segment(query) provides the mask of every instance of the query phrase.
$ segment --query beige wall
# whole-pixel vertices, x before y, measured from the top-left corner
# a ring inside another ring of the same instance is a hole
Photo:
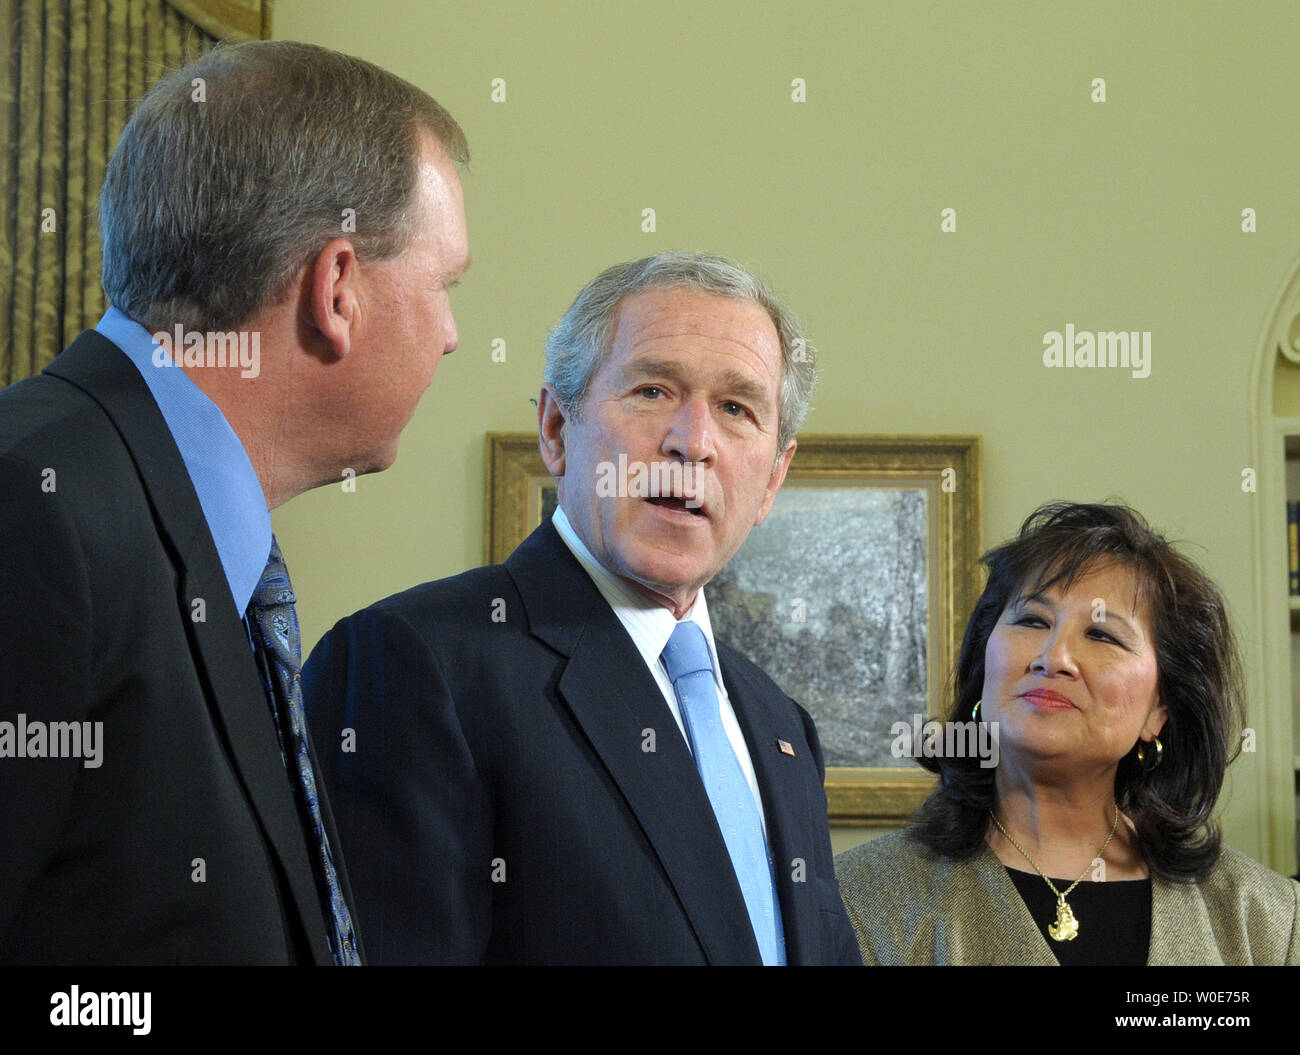
[[[275,525],[294,574],[308,646],[336,619],[396,590],[482,561],[484,432],[531,428],[544,334],[584,281],[607,264],[665,248],[709,248],[758,267],[803,317],[822,354],[823,379],[806,432],[979,433],[984,437],[984,539],[1001,540],[1042,500],[1122,497],[1194,550],[1225,589],[1248,647],[1256,638],[1251,496],[1241,492],[1241,469],[1250,463],[1251,370],[1261,329],[1300,243],[1300,65],[1295,62],[1296,7],[1289,2],[1251,4],[1247,16],[1217,4],[809,4],[754,7],[753,3],[603,4],[276,0],[275,35],[343,49],[381,64],[427,89],[463,122],[475,157],[465,183],[474,265],[455,296],[461,349],[442,365],[388,473],[302,497],[276,513]],[[1042,365],[1042,335],[1071,323],[1084,330],[1151,330],[1154,368],[1145,381],[1118,370],[1049,370]],[[1290,797],[1262,802],[1264,746],[1238,764],[1224,814],[1232,844],[1265,857],[1260,811],[1292,811]],[[957,233],[940,233],[940,209],[957,209]],[[1258,233],[1241,232],[1241,209],[1257,210]],[[1092,78],[1105,77],[1107,102],[1090,102]],[[641,232],[641,209],[657,210],[657,232]],[[807,103],[790,101],[794,77],[807,80]],[[507,363],[491,362],[491,341],[507,341]],[[489,100],[494,77],[505,78],[507,102]]]

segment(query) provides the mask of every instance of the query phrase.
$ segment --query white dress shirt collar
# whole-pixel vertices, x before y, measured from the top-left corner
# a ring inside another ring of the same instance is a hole
[[[646,663],[652,669],[660,666],[662,652],[678,622],[671,611],[646,596],[624,580],[614,575],[598,562],[570,524],[562,508],[557,508],[551,520],[562,539],[592,580],[597,589],[626,629]],[[725,692],[704,591],[701,587],[690,610],[683,616],[683,620],[692,620],[700,626],[708,645],[716,686],[720,692]]]

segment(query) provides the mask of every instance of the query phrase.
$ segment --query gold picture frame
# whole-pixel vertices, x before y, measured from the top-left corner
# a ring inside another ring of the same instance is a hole
[[[969,435],[886,436],[821,435],[801,437],[782,492],[798,487],[920,491],[925,493],[925,702],[928,717],[940,713],[942,693],[957,656],[965,623],[983,585],[980,571],[982,498],[980,437]],[[555,483],[541,461],[536,433],[489,433],[487,439],[486,507],[484,553],[488,563],[501,563],[553,507]],[[934,777],[914,764],[849,766],[828,764],[825,778],[831,824],[885,827],[904,823],[933,789]],[[746,642],[725,638],[730,644],[749,654]]]

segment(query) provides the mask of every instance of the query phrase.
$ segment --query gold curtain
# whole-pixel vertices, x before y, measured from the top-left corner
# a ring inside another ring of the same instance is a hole
[[[188,0],[174,4],[166,0],[0,0],[0,53],[5,63],[0,83],[0,141],[6,145],[0,167],[0,386],[38,372],[83,329],[94,325],[106,306],[100,283],[100,246],[96,204],[105,166],[134,104],[163,73],[207,49],[219,38],[247,39],[270,35],[270,0]]]
[[[271,0],[168,0],[169,4],[192,22],[217,39],[228,40],[252,40],[269,38],[271,29]]]

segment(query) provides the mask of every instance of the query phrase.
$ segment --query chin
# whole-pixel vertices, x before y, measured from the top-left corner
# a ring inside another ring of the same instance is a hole
[[[398,454],[398,441],[394,440],[389,446],[371,454],[367,459],[362,459],[356,467],[358,475],[381,472],[387,470],[396,462]]]
[[[391,449],[379,452],[372,452],[354,457],[341,466],[331,477],[323,481],[322,484],[337,484],[351,477],[358,477],[383,471],[389,468],[395,462],[397,453],[396,444]]]
[[[692,591],[703,587],[713,576],[701,577],[688,576],[681,560],[665,555],[657,558],[625,563],[622,574],[640,584],[646,589],[670,598],[683,591]]]

